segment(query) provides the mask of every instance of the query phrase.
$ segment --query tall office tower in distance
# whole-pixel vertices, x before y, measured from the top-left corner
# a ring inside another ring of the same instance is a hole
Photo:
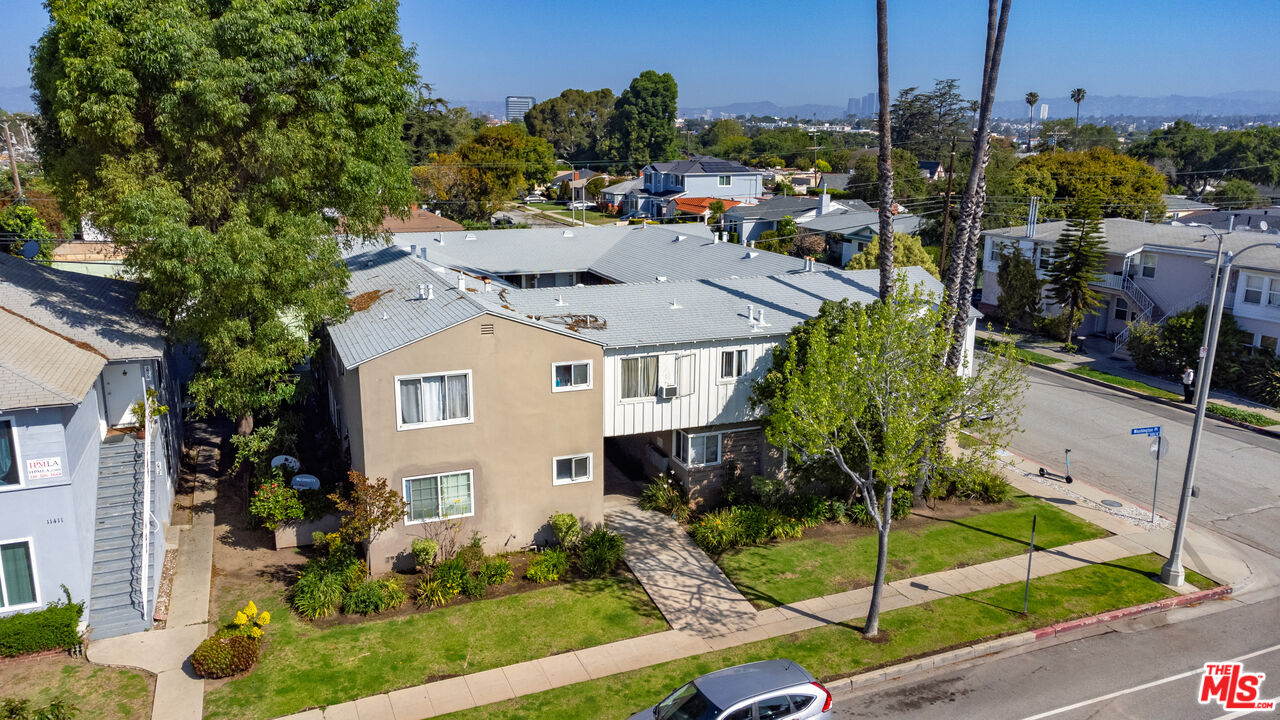
[[[506,96],[506,121],[511,121],[522,120],[526,112],[536,103],[536,98],[529,96]]]
[[[879,111],[878,93],[872,92],[863,96],[862,106],[861,110],[864,117],[869,117],[877,115]]]
[[[860,115],[861,111],[861,98],[848,98],[847,105],[846,116],[853,117]]]

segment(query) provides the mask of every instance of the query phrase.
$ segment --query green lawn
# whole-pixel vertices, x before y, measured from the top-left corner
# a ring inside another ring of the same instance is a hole
[[[145,720],[151,716],[152,683],[148,674],[141,671],[92,665],[85,660],[62,655],[8,660],[0,668],[0,698],[25,699],[34,707],[42,707],[57,697],[79,709],[77,717],[98,720]]]
[[[1182,400],[1180,395],[1155,387],[1139,381],[1092,369],[1091,367],[1085,366],[1071,369],[1072,373],[1118,386],[1152,395],[1159,398],[1171,400]]]
[[[890,530],[888,575],[890,581],[1013,556],[1026,550],[1033,513],[1037,516],[1037,548],[1048,548],[1104,536],[1108,533],[1048,503],[1021,494],[1012,499],[1017,507],[954,520],[938,521],[910,529]],[[820,539],[802,539],[728,551],[718,562],[730,579],[756,607],[770,607],[865,586],[873,582],[878,540],[874,532],[836,542]]]
[[[1014,347],[1014,355],[1020,359],[1030,363],[1036,363],[1050,365],[1061,363],[1062,359],[1044,354],[1020,348]],[[1000,343],[989,338],[979,336],[975,338],[976,345],[979,349],[990,350]]]
[[[1015,583],[882,614],[881,629],[888,632],[889,642],[881,644],[865,641],[855,626],[832,625],[573,685],[444,716],[450,720],[478,720],[499,717],[509,720],[594,720],[598,718],[622,718],[656,702],[673,689],[694,677],[731,665],[776,658],[790,658],[824,681],[861,672],[871,667],[991,637],[1016,633],[1102,612],[1170,597],[1176,593],[1157,582],[1162,559],[1155,555],[1143,555],[1057,574],[1032,581],[1028,616],[1021,615],[1023,584]],[[1198,585],[1206,579],[1188,573],[1187,582]]]
[[[1208,403],[1206,407],[1207,411],[1216,415],[1240,422],[1262,427],[1280,424],[1280,422],[1260,413],[1214,403]]]
[[[566,205],[562,203],[544,202],[540,202],[536,203],[520,203],[539,210],[549,211],[566,210]]]
[[[471,673],[667,629],[664,620],[637,582],[628,577],[578,582],[386,620],[320,628],[297,619],[278,597],[260,604],[273,618],[267,629],[268,644],[256,669],[206,694],[205,718],[265,719],[294,713],[308,707],[330,705],[450,676]]]

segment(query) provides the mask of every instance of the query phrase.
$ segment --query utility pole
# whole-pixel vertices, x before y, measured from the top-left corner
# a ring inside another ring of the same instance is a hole
[[[8,122],[4,122],[5,135],[9,156],[14,185],[20,203],[26,202],[23,192],[20,181],[12,135],[9,129]]]
[[[950,213],[956,144],[956,138],[954,135],[951,140],[950,156],[947,174],[947,186],[945,198],[944,219],[944,225],[942,235],[942,246],[940,255],[939,272],[945,273],[947,249],[947,241],[950,223]]]

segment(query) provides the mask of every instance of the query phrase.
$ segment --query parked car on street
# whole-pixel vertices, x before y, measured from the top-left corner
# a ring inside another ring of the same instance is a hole
[[[808,720],[831,717],[832,695],[806,670],[790,660],[780,659],[757,662],[726,668],[697,678],[676,690],[656,705],[631,716],[630,720]]]
[[[595,208],[595,203],[583,200],[577,200],[569,203],[569,209],[574,210],[585,210]]]
[[[649,219],[648,213],[638,210],[634,210],[623,215],[618,219],[622,221],[627,221],[635,219],[643,220],[644,219]]]
[[[535,203],[546,202],[545,198],[537,193],[525,196],[522,200],[522,202],[527,203]]]

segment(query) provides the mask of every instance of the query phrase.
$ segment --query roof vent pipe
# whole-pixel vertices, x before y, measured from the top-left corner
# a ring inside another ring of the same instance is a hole
[[[411,244],[410,247],[410,252],[411,256],[416,255],[417,253],[417,245],[415,244]]]
[[[1233,214],[1229,217],[1229,221],[1228,232],[1233,232],[1234,228],[1235,220],[1237,216]]]
[[[762,326],[766,325],[764,314],[764,308],[760,308],[758,315],[758,325]]]
[[[420,254],[423,261],[427,261],[427,249],[425,246],[420,249]]]
[[[458,273],[457,280],[457,287],[459,291],[466,291],[466,281],[464,273]]]
[[[483,278],[483,284],[484,292],[491,292],[492,288],[492,280],[487,277]]]
[[[437,241],[441,246],[445,246],[445,241],[442,232],[438,232]]]
[[[418,300],[426,300],[426,287],[424,283],[418,283]]]
[[[752,304],[748,304],[747,309],[747,315],[750,322],[754,324],[755,320],[754,315],[754,307]]]
[[[563,306],[566,304],[563,300],[563,299],[562,295],[557,295],[556,305],[559,306]]]
[[[433,284],[427,284],[427,300],[434,300],[434,288]]]

